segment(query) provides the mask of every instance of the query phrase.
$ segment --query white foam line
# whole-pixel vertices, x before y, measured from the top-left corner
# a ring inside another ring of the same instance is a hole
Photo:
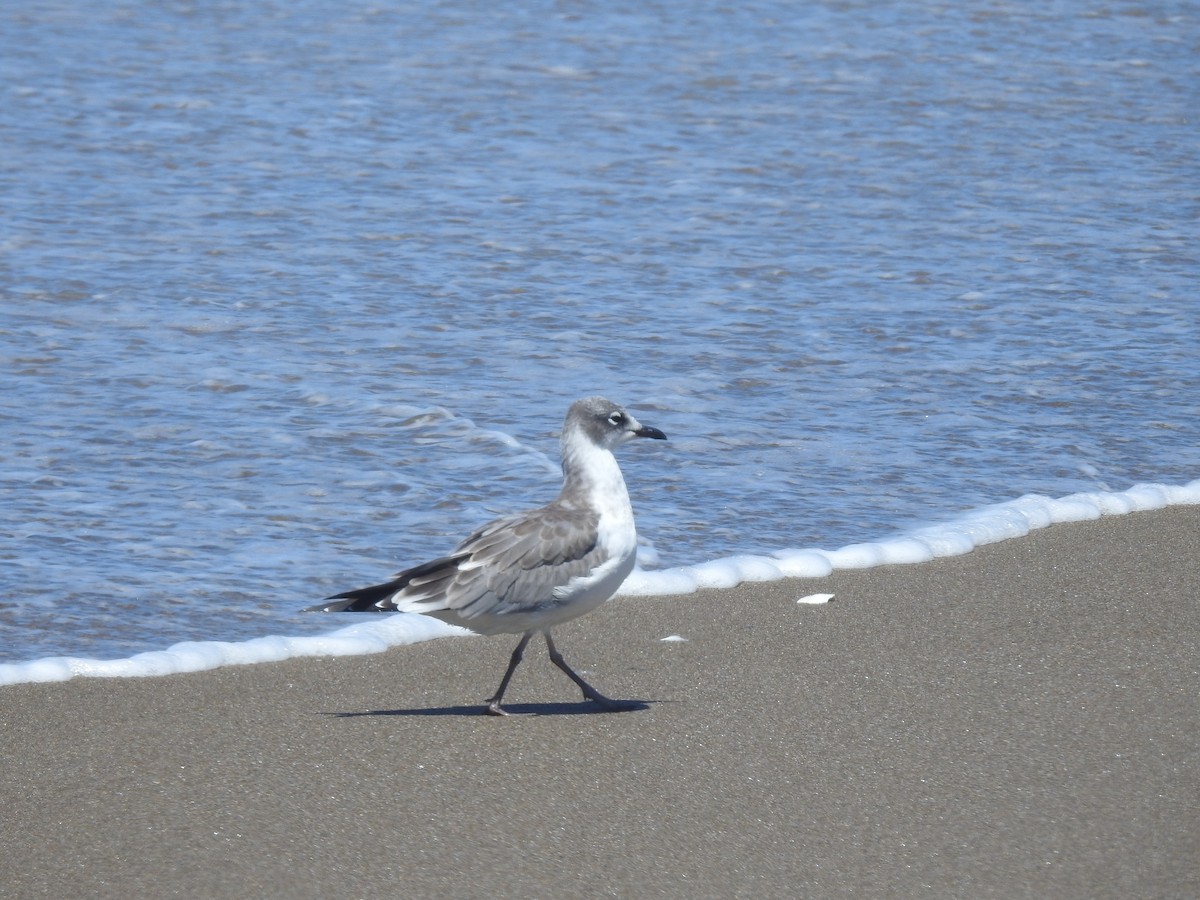
[[[1200,479],[1183,486],[1144,484],[1119,493],[1080,493],[1057,499],[1033,495],[979,509],[943,525],[922,528],[886,541],[855,544],[831,551],[812,549],[779,551],[771,556],[742,555],[687,567],[657,571],[634,570],[618,593],[625,596],[683,594],[703,588],[729,588],[741,583],[777,580],[789,577],[824,577],[836,569],[859,569],[885,564],[909,564],[966,553],[981,545],[1016,538],[1052,524],[1086,520],[1175,505],[1200,504]],[[188,642],[118,660],[101,660],[73,657],[52,657],[26,662],[0,664],[0,686],[23,683],[61,681],[77,677],[144,677],[200,671],[227,665],[240,665],[306,656],[362,655],[381,652],[393,646],[467,632],[423,615],[400,613],[385,617],[371,617],[320,636],[269,636],[241,642]]]
[[[177,643],[164,650],[144,652],[125,659],[104,660],[60,656],[19,663],[0,664],[0,686],[20,683],[64,681],[76,677],[122,678],[155,676],[200,671],[228,665],[241,665],[308,656],[362,655],[383,652],[391,647],[451,635],[466,635],[470,632],[425,616],[409,613],[397,613],[386,617],[373,617],[322,635],[288,637],[272,635],[241,642],[201,641]]]
[[[831,551],[815,549],[785,550],[769,556],[736,556],[687,567],[658,571],[635,570],[617,593],[629,596],[684,594],[703,588],[729,588],[742,583],[778,580],[788,577],[823,577],[838,569],[861,569],[887,564],[909,564],[968,553],[978,546],[1018,537],[1052,524],[1097,519],[1102,516],[1165,508],[1170,505],[1200,504],[1200,479],[1183,486],[1141,484],[1119,493],[1087,492],[1056,499],[1036,494],[979,509],[947,523],[918,529],[881,542],[854,544]]]

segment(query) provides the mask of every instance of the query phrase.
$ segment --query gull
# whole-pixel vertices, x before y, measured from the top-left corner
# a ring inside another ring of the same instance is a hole
[[[305,611],[397,611],[422,613],[482,634],[522,633],[497,690],[486,702],[486,713],[499,716],[511,715],[500,702],[532,636],[542,633],[552,662],[582,690],[584,697],[608,712],[644,708],[643,702],[608,699],[569,667],[551,639],[551,627],[585,614],[610,598],[633,569],[638,541],[628,492],[613,450],[635,437],[666,440],[661,430],[641,424],[621,406],[594,395],[574,402],[566,413],[560,443],[564,483],[557,498],[539,509],[498,519],[472,532],[448,555],[400,572],[389,582],[340,593]]]

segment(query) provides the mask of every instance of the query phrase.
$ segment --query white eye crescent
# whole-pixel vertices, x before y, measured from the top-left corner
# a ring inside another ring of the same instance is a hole
[[[608,420],[609,423],[615,426],[619,426],[625,424],[626,418],[622,412],[616,411],[609,415]]]

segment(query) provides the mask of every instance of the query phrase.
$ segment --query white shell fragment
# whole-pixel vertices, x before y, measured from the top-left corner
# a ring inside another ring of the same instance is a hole
[[[814,605],[827,603],[833,599],[835,595],[832,594],[818,593],[799,598],[796,602],[799,604],[809,604]]]

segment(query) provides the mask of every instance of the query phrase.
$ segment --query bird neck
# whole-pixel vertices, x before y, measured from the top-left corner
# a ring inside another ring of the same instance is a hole
[[[568,503],[583,500],[603,512],[629,509],[630,504],[626,486],[616,458],[612,452],[576,433],[563,438],[562,445],[562,459],[564,482],[560,498]]]

